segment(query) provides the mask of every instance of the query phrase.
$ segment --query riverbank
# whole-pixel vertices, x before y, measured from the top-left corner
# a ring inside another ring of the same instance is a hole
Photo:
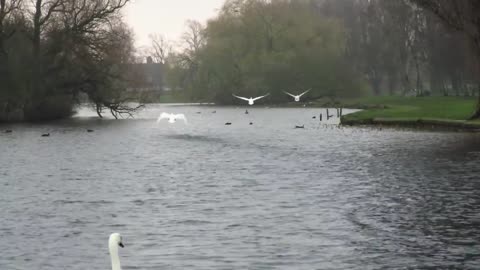
[[[359,112],[343,116],[341,120],[342,125],[362,125],[391,126],[417,128],[436,128],[458,130],[469,130],[480,131],[480,120],[471,121],[467,120],[474,111],[476,104],[476,98],[468,97],[367,97],[369,98],[350,99],[337,101],[335,105],[339,107],[364,109]]]

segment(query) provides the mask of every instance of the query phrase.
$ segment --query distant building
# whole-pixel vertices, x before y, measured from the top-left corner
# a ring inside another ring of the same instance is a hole
[[[141,63],[131,64],[131,69],[135,79],[131,81],[128,91],[145,92],[161,92],[165,90],[164,68],[164,64],[160,63],[154,63],[152,57],[146,57],[146,63]]]

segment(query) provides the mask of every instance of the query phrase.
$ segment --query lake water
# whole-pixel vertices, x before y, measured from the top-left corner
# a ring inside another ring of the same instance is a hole
[[[92,113],[85,109],[73,120],[37,125],[29,124],[2,126],[14,130],[11,134],[0,133],[0,270],[19,269],[110,269],[107,241],[111,232],[123,234],[125,247],[119,251],[123,269],[455,269],[480,269],[480,135],[469,133],[422,132],[403,130],[363,128],[339,128],[312,118],[324,110],[306,108],[286,109],[250,108],[247,116],[244,107],[235,108],[151,105],[135,119],[121,120],[86,118]],[[156,118],[162,111],[186,113],[189,124],[156,124]],[[295,125],[305,125],[305,129],[294,129]],[[41,137],[41,133],[50,133],[51,137]]]

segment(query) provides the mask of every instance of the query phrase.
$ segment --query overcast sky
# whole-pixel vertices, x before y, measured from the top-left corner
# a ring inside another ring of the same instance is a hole
[[[168,39],[177,40],[184,30],[186,20],[190,19],[197,20],[203,23],[208,19],[216,15],[225,0],[132,0],[125,9],[126,21],[132,27],[135,32],[136,42],[136,46],[149,46],[149,40],[148,35],[152,33],[164,34]]]

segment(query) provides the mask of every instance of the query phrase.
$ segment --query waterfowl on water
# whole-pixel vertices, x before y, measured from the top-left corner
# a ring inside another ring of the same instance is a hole
[[[121,235],[117,233],[112,233],[109,238],[108,244],[111,261],[112,270],[121,270],[121,266],[118,252],[119,250],[118,246],[119,247],[123,248],[124,246],[123,244]]]

